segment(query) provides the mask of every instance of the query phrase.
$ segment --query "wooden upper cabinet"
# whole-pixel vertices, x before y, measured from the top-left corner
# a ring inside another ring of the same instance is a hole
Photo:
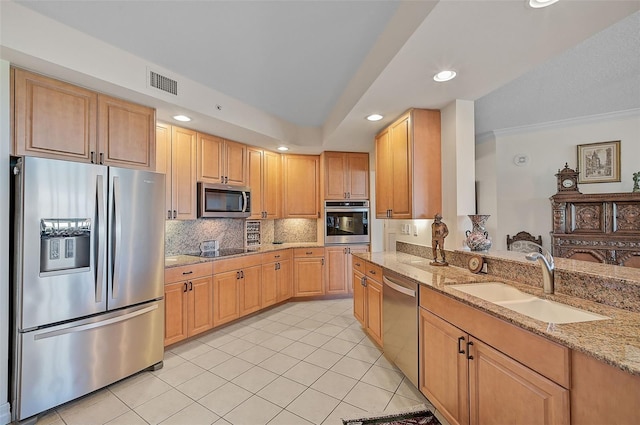
[[[14,109],[14,152],[18,155],[26,155],[143,169],[154,170],[156,157],[155,146],[155,110],[150,108],[104,95],[64,82],[16,68],[12,68]]]
[[[247,146],[243,144],[226,140],[219,137],[202,133],[198,133],[198,176],[196,180],[211,183],[221,183],[239,186],[247,186]]]
[[[377,135],[375,143],[376,147],[376,218],[416,219],[421,218],[431,218],[442,209],[441,145],[440,110],[411,109]]]
[[[189,220],[196,219],[197,214],[196,191],[196,157],[197,135],[195,131],[165,124],[159,122],[156,127],[156,142],[157,146],[156,157],[156,172],[165,173],[166,190],[165,201],[167,213],[165,218]]]
[[[155,109],[132,103],[104,95],[98,95],[98,145],[100,149],[98,162],[102,164],[122,167],[154,170],[156,158],[155,129]]]
[[[251,209],[252,213],[250,218],[255,219],[273,219],[281,217],[281,155],[269,151],[253,148],[248,148],[247,152],[248,162],[248,185],[251,189]]]
[[[368,153],[330,152],[325,152],[321,155],[324,191],[324,199],[330,200],[349,199],[369,199],[369,158]]]
[[[87,162],[91,161],[92,151],[95,159],[97,148],[97,117],[98,97],[95,92],[50,78],[12,67],[14,98],[14,123],[15,151],[16,155],[27,155]]]
[[[319,203],[319,156],[313,155],[283,155],[284,197],[284,205],[283,218],[319,218],[320,214]]]

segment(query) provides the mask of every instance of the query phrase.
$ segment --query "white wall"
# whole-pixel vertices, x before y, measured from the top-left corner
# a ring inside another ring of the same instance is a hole
[[[0,223],[3,223],[0,227],[0,366],[0,404],[0,424],[10,423],[10,413],[8,399],[8,360],[9,316],[8,312],[9,308],[9,216],[9,172],[10,122],[9,83],[9,63],[0,59],[0,171]]]
[[[476,152],[476,164],[480,198],[479,204],[482,213],[495,214],[496,221],[490,222],[487,230],[494,236],[494,249],[506,249],[506,234],[513,235],[519,231],[525,230],[534,235],[542,235],[544,247],[550,248],[549,232],[552,228],[551,203],[548,198],[556,193],[556,173],[568,162],[570,168],[577,168],[577,145],[616,140],[621,140],[621,182],[611,183],[579,184],[579,190],[583,193],[631,192],[633,186],[632,173],[640,171],[640,109],[624,112],[564,121],[530,127],[494,132],[494,139],[479,143]],[[528,162],[522,166],[515,165],[513,158],[517,155],[528,156]],[[494,194],[490,188],[495,188]]]

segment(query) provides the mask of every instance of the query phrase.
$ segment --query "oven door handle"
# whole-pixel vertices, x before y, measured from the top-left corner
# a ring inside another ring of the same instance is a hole
[[[369,209],[365,207],[366,208],[358,207],[353,208],[347,207],[343,207],[345,208],[325,208],[325,212],[335,213],[352,212],[369,212]]]
[[[416,296],[416,291],[405,287],[398,284],[392,281],[388,278],[385,276],[383,276],[383,281],[385,285],[394,290],[408,296],[415,298]]]

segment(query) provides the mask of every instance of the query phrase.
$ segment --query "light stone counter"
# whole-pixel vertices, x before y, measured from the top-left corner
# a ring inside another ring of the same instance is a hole
[[[613,307],[574,296],[557,293],[553,295],[545,295],[540,287],[520,283],[516,281],[485,274],[474,274],[463,268],[451,266],[445,267],[429,266],[429,259],[399,252],[370,253],[354,254],[361,258],[412,279],[421,284],[511,323],[563,345],[584,353],[632,374],[640,376],[640,313]],[[544,298],[610,317],[612,319],[568,324],[554,324],[542,322],[500,306],[448,287],[452,284],[478,282],[499,281],[509,284],[522,291]],[[599,276],[600,280],[607,279]]]
[[[250,255],[260,254],[290,248],[313,247],[323,247],[324,243],[312,242],[302,242],[300,243],[266,244],[257,248],[248,249],[247,252],[234,255],[230,255],[221,257],[199,257],[195,255],[180,255],[170,256],[165,258],[165,268],[169,268],[219,260],[240,257]]]

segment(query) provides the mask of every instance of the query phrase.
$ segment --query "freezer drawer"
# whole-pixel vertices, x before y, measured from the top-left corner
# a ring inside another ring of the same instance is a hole
[[[163,360],[164,301],[160,300],[138,306],[100,315],[92,318],[34,331],[18,334],[14,370],[15,375],[13,395],[13,404],[15,411],[15,419],[21,420],[110,384],[155,364]]]

